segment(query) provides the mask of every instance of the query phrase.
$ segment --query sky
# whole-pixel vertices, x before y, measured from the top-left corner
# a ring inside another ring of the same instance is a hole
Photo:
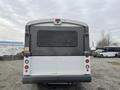
[[[0,40],[22,41],[24,41],[24,37],[25,25],[28,21],[41,19],[58,18],[62,18],[76,20],[84,22],[88,24],[89,25],[90,39],[90,45],[93,41],[95,44],[100,40],[101,36],[101,32],[109,33],[110,37],[113,42],[120,42],[120,0],[0,0]]]

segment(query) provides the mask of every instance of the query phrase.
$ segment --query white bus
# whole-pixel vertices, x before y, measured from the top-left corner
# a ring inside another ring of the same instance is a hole
[[[28,83],[47,83],[45,84],[52,83],[71,83],[86,82],[90,82],[91,80],[91,68],[90,63],[89,44],[89,36],[88,25],[87,25],[84,23],[72,20],[64,19],[46,19],[44,20],[39,20],[28,22],[26,26],[25,33],[25,49],[24,53],[23,72],[23,83],[27,84]]]
[[[106,46],[102,49],[104,50],[100,53],[99,52],[99,56],[104,57],[118,57],[118,53],[120,52],[120,47],[116,46]]]

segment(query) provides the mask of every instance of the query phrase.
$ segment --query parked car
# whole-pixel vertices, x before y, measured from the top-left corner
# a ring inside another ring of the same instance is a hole
[[[118,53],[120,52],[120,47],[116,46],[106,46],[105,48],[104,46],[104,51],[100,52],[98,56],[103,57],[118,57]]]
[[[101,52],[103,52],[103,49],[96,49],[98,50],[94,51],[92,55],[94,56],[92,57],[98,57]]]

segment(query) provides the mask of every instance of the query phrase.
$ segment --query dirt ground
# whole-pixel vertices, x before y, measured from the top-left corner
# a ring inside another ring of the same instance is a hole
[[[77,85],[69,86],[61,86],[63,85],[57,86],[41,86],[34,84],[22,84],[21,80],[22,78],[22,60],[8,61],[0,61],[0,90],[57,90],[55,89],[60,90],[120,90],[120,58],[91,58],[92,75],[92,82],[90,83],[81,83]],[[54,89],[48,89],[52,87]]]

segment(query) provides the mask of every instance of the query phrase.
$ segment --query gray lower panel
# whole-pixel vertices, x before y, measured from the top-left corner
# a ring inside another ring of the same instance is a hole
[[[83,75],[64,75],[60,76],[62,75],[58,76],[48,76],[50,75],[46,76],[23,76],[23,80],[21,81],[25,84],[30,83],[68,83],[81,82],[91,82],[91,75],[87,74]]]

